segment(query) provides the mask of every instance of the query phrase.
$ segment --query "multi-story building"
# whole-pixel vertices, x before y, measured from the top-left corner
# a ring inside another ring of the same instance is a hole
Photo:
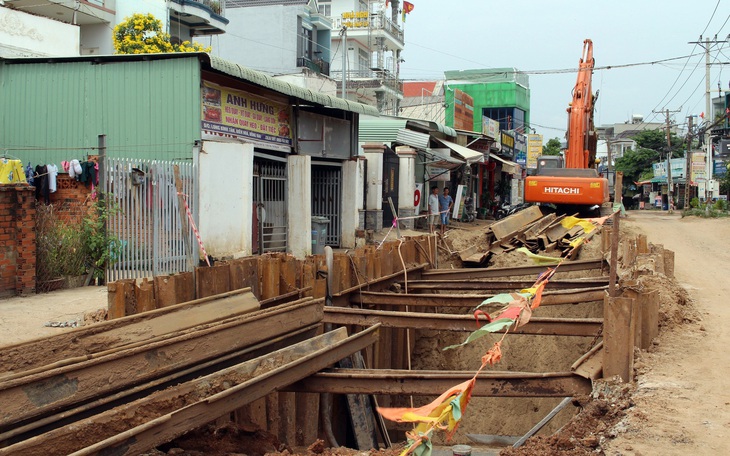
[[[401,0],[391,0],[386,7],[386,0],[317,0],[319,11],[333,20],[333,34],[330,47],[331,51],[331,76],[336,80],[340,94],[344,98],[376,106],[382,114],[399,115],[400,102],[403,97],[403,87],[399,76],[404,46],[404,32],[398,21],[402,5]]]
[[[175,42],[190,41],[195,37],[225,33],[228,21],[225,17],[225,0],[45,0],[5,0],[0,8],[0,54],[7,57],[40,56],[109,55],[113,53],[112,35],[114,26],[135,13],[151,13],[163,23],[163,27]]]
[[[631,138],[641,131],[663,129],[665,128],[665,124],[661,122],[643,122],[643,115],[635,114],[627,121],[623,123],[617,123],[610,125],[603,125],[596,128],[600,140],[606,141],[606,150],[605,154],[597,154],[597,158],[599,158],[603,161],[607,159],[609,148],[611,155],[611,165],[628,150],[636,148],[636,142]],[[672,126],[672,132],[676,134],[676,127]]]
[[[336,85],[329,76],[330,72],[332,21],[318,10],[316,0],[228,0],[226,4],[226,16],[230,21],[230,33],[214,38],[208,42],[213,48],[213,53],[244,66],[266,72],[295,85],[319,92],[335,95]]]

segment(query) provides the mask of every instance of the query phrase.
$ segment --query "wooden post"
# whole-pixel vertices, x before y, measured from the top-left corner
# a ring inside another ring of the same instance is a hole
[[[279,258],[270,256],[261,257],[261,295],[260,299],[263,300],[279,296],[280,292],[279,283],[280,285],[280,275],[281,271]]]
[[[616,289],[617,273],[618,261],[617,261],[619,241],[619,233],[620,229],[619,224],[620,217],[619,216],[620,212],[615,212],[613,216],[613,221],[611,243],[610,271],[609,282],[609,297],[615,297],[617,292]]]
[[[664,265],[664,273],[666,277],[670,278],[674,278],[674,264],[675,254],[673,250],[664,249],[663,261]]]
[[[137,304],[137,312],[144,312],[156,309],[154,293],[154,287],[152,282],[149,282],[146,277],[140,284],[135,287],[136,300]]]
[[[653,339],[657,337],[659,332],[659,290],[653,290],[639,294],[641,317],[641,331],[640,348],[647,349],[651,346]]]
[[[638,235],[637,238],[637,253],[640,254],[645,254],[650,252],[648,244],[648,240],[646,235]]]
[[[113,282],[107,284],[108,290],[108,319],[114,319],[124,317],[124,310],[123,287],[119,282]]]
[[[635,330],[635,324],[633,316],[634,304],[633,299],[627,298],[611,297],[607,295],[604,299],[604,320],[603,337],[604,345],[603,374],[604,378],[610,378],[617,375],[625,382],[631,382],[633,377]]]

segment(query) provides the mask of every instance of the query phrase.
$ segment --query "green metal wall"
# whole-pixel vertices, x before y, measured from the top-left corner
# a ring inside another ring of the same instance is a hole
[[[81,149],[97,146],[99,134],[107,134],[107,155],[115,157],[169,159],[192,158],[193,142],[201,136],[200,115],[200,64],[197,57],[142,61],[96,63],[92,61],[72,61],[53,63],[0,63],[0,148],[8,154],[22,159],[24,164],[60,164],[62,160],[83,159],[98,151]]]
[[[461,90],[471,96],[474,100],[474,131],[481,132],[482,128],[481,119],[481,113],[483,108],[506,108],[515,107],[525,111],[525,124],[530,125],[530,94],[529,89],[512,82],[505,82],[501,83],[490,83],[458,84],[448,83],[448,88]],[[454,92],[451,90],[446,90],[445,101],[447,105],[445,112],[446,124],[453,127],[454,109]]]

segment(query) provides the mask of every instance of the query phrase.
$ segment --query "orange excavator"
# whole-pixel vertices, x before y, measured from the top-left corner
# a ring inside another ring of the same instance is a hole
[[[576,85],[573,90],[573,99],[567,110],[569,117],[567,140],[568,147],[563,156],[538,156],[537,174],[526,178],[524,196],[526,202],[553,204],[559,208],[566,207],[579,210],[601,205],[609,201],[609,185],[607,179],[600,176],[595,168],[597,134],[594,129],[593,117],[595,98],[591,89],[592,75],[594,64],[592,40],[585,39],[582,57],[579,62],[579,68]]]

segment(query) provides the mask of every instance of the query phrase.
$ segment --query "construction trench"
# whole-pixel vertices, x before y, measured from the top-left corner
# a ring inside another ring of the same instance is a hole
[[[121,455],[162,454],[174,448],[197,449],[202,454],[328,453],[323,448],[339,446],[363,450],[383,448],[383,454],[400,454],[413,424],[383,420],[376,408],[419,407],[475,375],[485,354],[504,331],[449,351],[443,348],[460,343],[487,320],[475,320],[474,308],[497,295],[529,289],[548,267],[534,264],[520,248],[564,260],[544,287],[539,306],[527,324],[510,326],[501,346],[503,358],[477,375],[469,405],[451,442],[438,432],[431,437],[435,446],[470,445],[476,455],[521,446],[532,435],[550,436],[571,426],[589,396],[597,397],[596,386],[604,377],[620,385],[633,379],[634,348],[647,349],[660,326],[660,291],[652,285],[654,276],[663,287],[673,276],[673,253],[638,237],[618,237],[619,214],[589,233],[577,225],[567,228],[556,215],[522,212],[485,228],[471,229],[467,247],[459,249],[456,240],[423,235],[299,261],[285,255],[270,255],[229,261],[188,273],[140,281],[130,280],[109,284],[109,320],[46,338],[5,347],[0,353],[0,455]],[[581,442],[589,453],[598,443],[584,437]]]

